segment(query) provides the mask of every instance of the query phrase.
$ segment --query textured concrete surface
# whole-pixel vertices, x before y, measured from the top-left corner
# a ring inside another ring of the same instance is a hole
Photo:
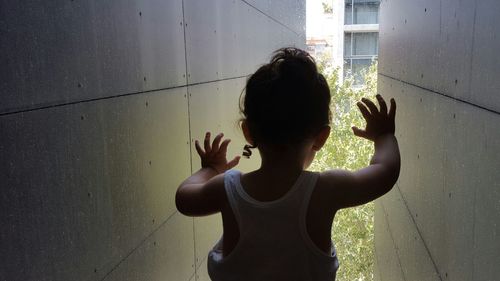
[[[379,72],[379,93],[387,97],[394,97],[398,100],[397,133],[402,155],[402,170],[397,186],[377,203],[375,235],[379,280],[496,280],[500,274],[500,256],[493,254],[500,252],[500,175],[500,117],[498,103],[499,92],[498,81],[500,62],[492,53],[500,47],[498,36],[498,12],[500,3],[493,1],[444,1],[382,1],[381,10]],[[392,262],[395,248],[397,263]],[[404,274],[394,279],[399,272]]]
[[[206,253],[220,237],[221,225],[219,216],[191,219],[175,211],[174,196],[178,183],[201,165],[192,146],[206,131],[222,132],[233,140],[228,154],[233,156],[241,153],[244,142],[238,127],[238,100],[248,75],[268,60],[272,51],[281,46],[305,46],[305,2],[292,0],[280,2],[228,0],[206,1],[184,0],[156,1],[72,1],[45,3],[33,1],[0,1],[0,57],[3,65],[0,71],[0,225],[1,280],[209,280],[206,270]],[[247,170],[259,163],[257,154],[252,160],[243,160],[240,169]]]

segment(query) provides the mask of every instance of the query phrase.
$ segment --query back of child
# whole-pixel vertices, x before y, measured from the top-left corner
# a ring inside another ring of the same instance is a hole
[[[395,102],[392,98],[390,110],[381,96],[377,95],[379,109],[371,100],[364,99],[357,105],[367,122],[366,129],[353,128],[354,135],[374,141],[375,151],[369,166],[357,171],[331,170],[319,173],[306,170],[329,136],[331,116],[329,87],[323,76],[318,73],[314,60],[304,51],[294,48],[285,48],[276,51],[270,63],[263,65],[248,79],[244,96],[240,108],[243,115],[241,126],[249,147],[258,149],[262,160],[260,168],[247,174],[232,169],[240,160],[239,156],[227,162],[226,153],[230,139],[223,140],[223,134],[216,135],[212,143],[210,133],[206,134],[202,147],[197,141],[195,146],[202,160],[202,168],[187,179],[179,186],[176,196],[176,206],[181,213],[192,216],[202,216],[220,212],[223,220],[223,235],[210,252],[208,258],[208,271],[211,279],[217,281],[244,280],[334,280],[339,266],[336,253],[331,237],[331,226],[337,210],[369,202],[389,191],[398,178],[400,165],[398,146],[394,134]]]

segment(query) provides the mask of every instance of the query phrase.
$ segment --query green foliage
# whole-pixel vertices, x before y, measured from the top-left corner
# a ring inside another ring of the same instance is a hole
[[[324,2],[322,2],[323,13],[328,14],[334,13],[333,12],[333,8],[331,4]]]
[[[365,85],[359,88],[352,88],[353,78],[347,78],[341,83],[339,77],[339,69],[335,69],[330,65],[328,57],[318,58],[318,67],[329,83],[332,96],[331,108],[333,113],[332,120],[332,131],[329,139],[322,150],[317,153],[315,160],[311,166],[311,170],[322,171],[329,169],[339,169],[356,170],[367,166],[373,153],[373,143],[353,135],[351,127],[356,126],[364,129],[364,120],[356,105],[363,96],[372,99],[376,96],[377,82],[377,66],[376,62],[364,73]],[[374,214],[374,207],[372,202],[358,207],[340,210],[336,215],[332,230],[332,237],[337,250],[340,266],[336,281],[373,280],[374,244],[373,234]]]

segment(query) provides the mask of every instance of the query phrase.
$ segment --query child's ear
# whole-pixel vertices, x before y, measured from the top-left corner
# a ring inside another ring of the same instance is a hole
[[[313,150],[318,151],[323,147],[327,140],[330,134],[331,127],[329,126],[324,126],[321,130],[317,135],[314,142],[313,146]]]
[[[249,130],[248,125],[246,120],[242,120],[241,123],[242,121],[241,125],[242,129],[245,139],[250,145],[254,146],[254,143]]]

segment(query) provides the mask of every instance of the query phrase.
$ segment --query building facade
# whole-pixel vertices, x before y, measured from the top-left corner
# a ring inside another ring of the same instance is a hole
[[[343,70],[344,78],[350,76],[354,77],[354,85],[358,85],[363,84],[363,72],[369,68],[373,61],[377,59],[378,53],[379,10],[380,0],[345,0],[344,5],[344,50],[343,54],[344,60]]]

